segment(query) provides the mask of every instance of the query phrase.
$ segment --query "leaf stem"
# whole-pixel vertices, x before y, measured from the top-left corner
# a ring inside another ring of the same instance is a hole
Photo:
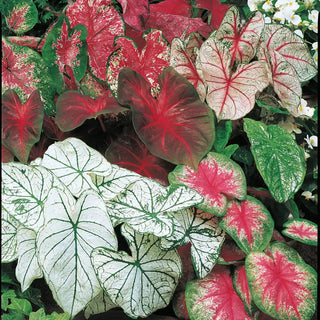
[[[104,133],[106,132],[106,130],[103,120],[102,121],[101,116],[98,116],[98,118],[100,125],[101,128]]]

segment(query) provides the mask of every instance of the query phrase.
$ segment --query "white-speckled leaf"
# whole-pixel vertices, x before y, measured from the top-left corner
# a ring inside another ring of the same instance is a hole
[[[118,306],[114,304],[106,293],[103,289],[101,289],[100,293],[89,302],[85,309],[84,314],[85,318],[88,319],[92,315],[103,313],[108,311],[113,308],[117,307]]]
[[[53,294],[54,299],[64,310],[73,316],[83,309],[101,290],[90,261],[90,253],[95,247],[102,246],[115,250],[117,247],[117,240],[110,220],[105,210],[105,205],[103,200],[96,192],[89,190],[81,194],[80,198],[76,201],[73,197],[70,192],[63,192],[57,189],[53,189],[50,193],[44,208],[45,222],[45,226],[39,231],[36,242],[38,253],[39,262],[43,270],[45,278]]]
[[[45,153],[41,164],[52,171],[69,189],[74,196],[77,197],[85,190],[92,189],[98,192],[97,188],[93,183],[88,173],[104,176],[108,176],[111,172],[111,164],[96,150],[88,146],[83,142],[76,138],[69,138],[65,140],[51,145]]]
[[[102,247],[94,249],[91,255],[92,262],[101,285],[105,289],[113,303],[121,306],[126,314],[133,318],[142,317],[146,317],[158,309],[166,307],[169,303],[176,287],[182,271],[182,265],[180,257],[176,250],[164,251],[159,248],[159,243],[160,239],[150,234],[140,234],[135,232],[127,225],[123,225],[122,230],[122,234],[126,237],[133,256],[130,256],[124,252],[117,252]]]

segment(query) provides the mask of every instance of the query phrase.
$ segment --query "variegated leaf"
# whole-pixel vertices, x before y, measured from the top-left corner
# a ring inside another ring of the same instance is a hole
[[[90,301],[86,307],[84,313],[85,319],[89,319],[91,315],[93,315],[103,313],[108,311],[113,308],[117,307],[118,306],[114,304],[106,293],[105,290],[101,289],[99,294]]]

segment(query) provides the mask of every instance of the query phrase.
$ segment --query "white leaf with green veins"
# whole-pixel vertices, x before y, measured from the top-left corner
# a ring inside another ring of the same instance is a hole
[[[210,214],[202,212],[198,213],[193,209],[186,210],[183,210],[169,214],[173,217],[174,223],[174,231],[172,235],[160,240],[160,247],[166,250],[170,250],[174,247],[179,247],[191,242],[191,255],[195,271],[198,278],[203,278],[209,274],[216,263],[223,243],[225,238],[225,233],[222,229],[218,227],[218,218]]]
[[[173,188],[165,187],[154,181],[149,179],[143,179],[135,182],[131,187],[117,197],[106,203],[107,211],[112,218],[128,224],[136,231],[142,233],[148,232],[160,237],[170,235],[173,230],[173,223],[172,218],[166,213],[190,207],[203,201],[203,197],[194,190],[184,186],[175,187]]]
[[[45,278],[53,294],[54,299],[64,310],[73,316],[83,309],[87,304],[91,300],[99,293],[100,287],[94,271],[90,261],[90,254],[94,247],[102,246],[116,250],[117,248],[117,240],[110,219],[105,210],[105,204],[102,198],[93,190],[89,190],[82,193],[77,201],[73,197],[70,192],[63,192],[57,189],[53,189],[50,193],[44,208],[45,224],[43,228],[39,231],[36,242],[39,262],[43,270]]]
[[[150,234],[140,234],[135,232],[132,228],[127,225],[122,225],[122,233],[128,241],[132,256],[124,252],[118,252],[105,248],[100,247],[93,250],[91,257],[92,262],[98,278],[102,286],[114,303],[122,307],[125,313],[132,318],[142,317],[146,317],[158,309],[166,307],[169,304],[176,287],[182,271],[182,265],[180,257],[176,250],[164,251],[159,248],[159,241],[160,239]]]
[[[69,189],[74,196],[77,197],[85,190],[92,189],[98,192],[97,188],[93,183],[89,174],[94,174],[104,176],[111,174],[111,164],[96,150],[88,146],[83,142],[76,138],[69,138],[65,140],[51,145],[45,153],[41,165],[51,170]]]
[[[30,229],[20,226],[17,231],[17,243],[18,263],[16,267],[16,276],[17,280],[21,283],[21,291],[23,292],[28,289],[34,279],[41,278],[43,277],[42,271],[39,265],[38,260],[36,253],[36,232]]]

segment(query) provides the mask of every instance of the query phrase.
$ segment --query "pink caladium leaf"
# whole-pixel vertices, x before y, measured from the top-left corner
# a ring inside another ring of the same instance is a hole
[[[118,77],[120,70],[124,68],[131,68],[148,80],[152,87],[153,93],[155,96],[159,91],[159,85],[157,80],[159,75],[163,70],[165,68],[169,66],[170,54],[170,48],[167,42],[163,37],[161,31],[155,29],[148,32],[143,35],[146,41],[146,45],[142,50],[138,50],[133,40],[125,37],[118,37],[115,42],[116,45],[120,47],[109,56],[107,67],[107,79],[110,89],[115,96],[117,95]]]
[[[82,79],[81,78],[80,85],[81,89],[84,93],[86,95],[90,96],[91,98],[95,98],[100,97],[106,94],[109,90],[108,85],[104,83],[97,81],[97,79],[88,71],[87,71]]]
[[[101,114],[114,113],[118,113],[126,109],[118,104],[117,100],[113,97],[111,93],[107,94],[101,97],[94,99],[88,96],[83,95],[76,91],[66,91],[60,95],[57,101],[57,109],[55,121],[58,126],[61,130],[65,132],[70,131],[82,125],[84,121],[88,119],[95,118]]]
[[[317,285],[317,273],[312,267],[305,263],[296,251],[284,243],[275,241],[271,243],[269,249],[265,252],[251,252],[247,257],[245,263],[246,274],[254,302],[262,311],[271,316],[278,319],[298,319],[302,320],[311,319],[316,309]]]
[[[210,36],[202,45],[200,51],[200,59],[203,71],[204,78],[208,85],[208,90],[206,99],[208,104],[215,112],[219,119],[225,119],[235,120],[241,118],[252,110],[254,106],[256,94],[268,86],[268,81],[265,62],[256,61],[246,65],[242,65],[237,68],[235,72],[231,72],[231,55],[227,46],[223,45],[220,41]]]
[[[246,197],[246,181],[245,176],[240,166],[226,156],[221,154],[210,152],[199,164],[197,171],[185,165],[177,166],[174,171],[169,174],[169,180],[171,184],[185,185],[197,191],[204,196],[204,201],[200,204],[197,205],[202,211],[219,216],[223,216],[226,212],[228,199],[235,198],[242,200]]]
[[[246,64],[250,62],[254,58],[264,25],[264,18],[261,12],[257,11],[253,16],[251,16],[243,27],[241,25],[240,14],[238,8],[233,5],[227,12],[222,21],[222,22],[214,36],[216,39],[220,40],[230,48],[231,58],[231,66],[233,66],[234,62]]]
[[[39,46],[42,39],[41,37],[29,36],[10,36],[6,38],[8,41],[17,45],[24,46],[28,47],[37,51],[39,50]]]
[[[151,4],[150,7],[150,11],[153,12],[160,12],[168,14],[181,15],[181,16],[190,17],[192,16],[192,8],[189,0],[166,0],[155,4]]]
[[[191,281],[187,284],[186,293],[186,302],[189,315],[191,320],[206,320],[210,319],[215,320],[222,319],[235,320],[239,319],[246,320],[250,320],[252,319],[245,310],[243,303],[235,291],[232,284],[232,280],[229,269],[224,266],[217,265],[209,275],[205,279]]]
[[[30,96],[26,102],[22,104],[19,97],[14,90],[8,90],[2,97],[2,143],[22,162],[26,163],[28,159],[31,148],[40,138],[43,119],[43,105],[41,101],[39,91],[34,91]]]
[[[266,248],[271,239],[274,226],[274,222],[267,208],[258,200],[247,195],[246,200],[241,202],[233,200],[228,203],[226,214],[221,219],[219,222],[219,226],[229,234],[243,251],[248,254],[252,251],[260,251]]]
[[[196,169],[200,160],[211,148],[213,144],[213,134],[214,130],[213,115],[210,109],[199,100],[197,92],[191,84],[183,77],[176,72],[173,68],[169,67],[161,73],[158,80],[161,90],[159,96],[155,100],[151,94],[151,86],[142,76],[130,69],[122,69],[119,75],[118,96],[120,104],[131,107],[133,114],[133,123],[135,130],[150,152],[159,157],[175,164],[186,164]]]
[[[222,246],[219,258],[218,259],[217,263],[222,264],[228,265],[229,264],[234,264],[238,262],[246,257],[246,255],[231,238],[232,237],[227,237],[228,235],[226,234],[226,238]]]
[[[77,1],[69,5],[66,10],[66,14],[70,22],[72,28],[79,24],[83,25],[88,29],[87,42],[87,50],[89,58],[89,64],[94,75],[101,80],[106,81],[106,65],[109,55],[114,51],[113,42],[115,36],[119,36],[124,34],[124,27],[122,19],[112,4],[111,0],[95,0],[91,1],[83,0],[77,0]]]
[[[283,224],[284,229],[282,232],[282,234],[290,238],[306,244],[317,246],[318,233],[318,229],[317,224],[306,219],[296,218],[291,220],[290,220]]]
[[[14,160],[14,156],[2,143],[1,146],[1,162],[3,163],[12,162]]]

